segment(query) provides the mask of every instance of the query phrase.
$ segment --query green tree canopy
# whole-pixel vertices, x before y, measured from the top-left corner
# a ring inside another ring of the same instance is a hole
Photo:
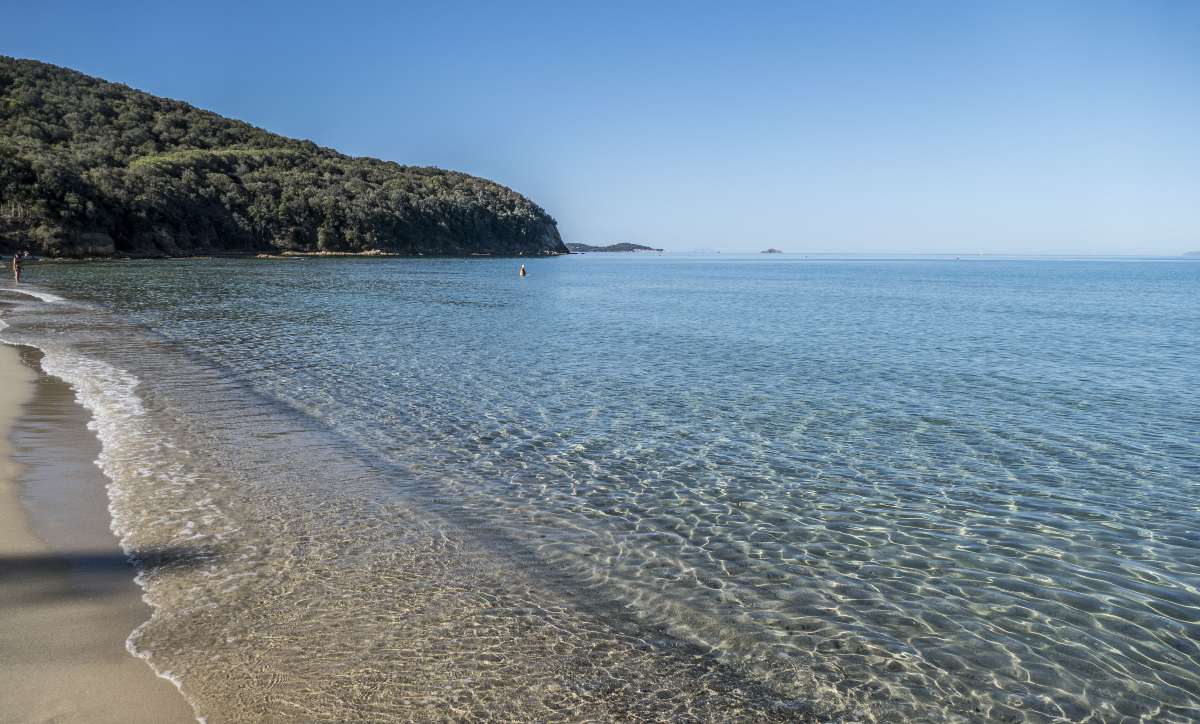
[[[138,255],[176,255],[231,252],[328,251],[360,252],[372,250],[406,254],[565,253],[554,219],[529,199],[495,182],[437,168],[407,166],[370,158],[352,158],[306,141],[291,139],[173,100],[161,98],[52,65],[0,56],[0,249],[32,248],[49,255],[131,254]]]

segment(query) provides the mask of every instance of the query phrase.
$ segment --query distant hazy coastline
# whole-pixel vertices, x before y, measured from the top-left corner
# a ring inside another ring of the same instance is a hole
[[[565,245],[573,253],[613,253],[636,252],[662,252],[663,248],[654,248],[649,246],[624,242],[604,246],[592,245],[584,243],[573,242]]]

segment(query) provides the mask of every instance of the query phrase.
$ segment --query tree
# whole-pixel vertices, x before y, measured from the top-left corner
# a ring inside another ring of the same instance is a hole
[[[366,158],[351,158],[307,141],[292,140],[179,102],[156,97],[55,66],[0,56],[0,251],[43,238],[42,253],[71,254],[71,239],[87,234],[108,234],[121,254],[175,254],[285,250],[380,250],[404,253],[565,253],[554,221],[544,210],[519,194],[493,182],[437,168],[413,167]]]

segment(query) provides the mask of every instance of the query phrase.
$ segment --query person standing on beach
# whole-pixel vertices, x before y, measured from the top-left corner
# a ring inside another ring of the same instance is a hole
[[[15,282],[19,284],[21,282],[22,266],[22,252],[14,252],[12,260],[12,266]]]

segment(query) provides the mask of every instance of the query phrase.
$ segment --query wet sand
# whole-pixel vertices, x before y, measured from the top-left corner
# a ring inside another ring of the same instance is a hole
[[[109,527],[105,479],[94,465],[100,444],[86,427],[88,417],[65,384],[40,372],[37,351],[0,344],[0,673],[0,722],[191,722],[195,716],[174,686],[128,652],[124,644],[131,631],[149,618],[150,611],[133,579],[134,574]]]

